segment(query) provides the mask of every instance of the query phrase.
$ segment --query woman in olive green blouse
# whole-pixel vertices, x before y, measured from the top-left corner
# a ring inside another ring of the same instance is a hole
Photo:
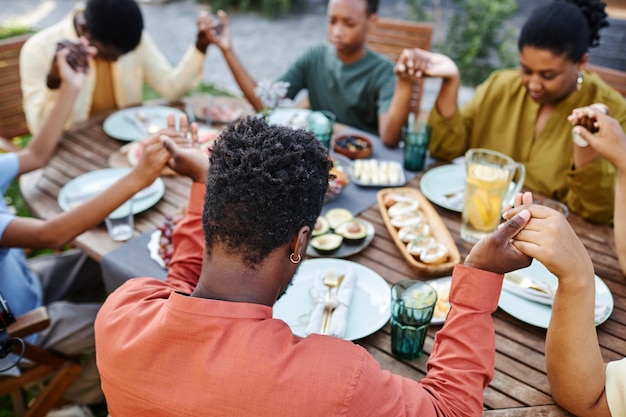
[[[405,51],[405,61],[397,66],[395,70],[407,72],[414,76],[442,77],[443,81],[435,106],[430,115],[429,122],[433,127],[430,148],[431,155],[437,159],[449,160],[464,154],[470,148],[489,148],[506,154],[526,166],[525,187],[566,203],[570,210],[593,222],[608,223],[613,217],[615,178],[615,167],[588,147],[576,146],[572,140],[572,127],[566,119],[573,109],[601,102],[608,106],[611,114],[626,130],[626,102],[622,96],[605,83],[594,73],[584,69],[588,59],[588,49],[599,44],[599,30],[607,24],[604,4],[598,0],[550,1],[535,9],[523,27],[518,41],[520,68],[495,71],[487,81],[478,87],[474,97],[459,110],[457,102],[460,80],[458,68],[448,56],[420,50]]]

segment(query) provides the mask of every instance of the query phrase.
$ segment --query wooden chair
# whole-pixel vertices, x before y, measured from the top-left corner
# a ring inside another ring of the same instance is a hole
[[[597,73],[604,81],[616,90],[623,96],[626,97],[626,72],[610,68],[592,64],[587,64],[586,68],[592,71]]]
[[[0,41],[0,137],[5,139],[0,141],[0,148],[9,150],[16,145],[11,144],[10,140],[16,136],[20,136],[29,134],[23,107],[19,70],[19,54],[22,46],[30,35],[23,35],[5,39]]]
[[[378,18],[375,25],[368,33],[366,41],[366,45],[372,50],[388,57],[391,61],[395,63],[404,49],[409,48],[418,48],[426,50],[430,50],[432,41],[433,31],[433,25],[429,23],[402,20],[398,19],[383,18]],[[415,82],[411,98],[410,109],[416,116],[419,114],[423,88],[424,79],[420,79]]]
[[[13,409],[16,417],[43,417],[52,409],[63,404],[63,397],[66,391],[79,375],[82,369],[80,365],[74,361],[52,352],[25,342],[24,358],[29,360],[24,366],[20,366],[21,376],[0,376],[0,395],[11,394]],[[17,318],[16,322],[10,325],[7,329],[10,336],[22,338],[45,329],[50,322],[46,307],[39,307]],[[38,383],[41,388],[38,394],[30,404],[26,404],[24,394],[26,389]]]

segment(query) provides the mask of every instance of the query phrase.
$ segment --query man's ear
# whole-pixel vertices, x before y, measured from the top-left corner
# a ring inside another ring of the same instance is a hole
[[[368,24],[371,25],[375,26],[376,25],[378,21],[378,17],[377,13],[372,13],[372,14],[368,16]]]

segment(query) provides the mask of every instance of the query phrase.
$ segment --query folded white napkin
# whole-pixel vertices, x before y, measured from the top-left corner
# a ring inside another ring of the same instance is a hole
[[[355,285],[356,279],[352,266],[349,265],[345,271],[345,275],[341,284],[338,289],[331,290],[331,296],[328,304],[331,306],[336,306],[332,318],[328,334],[340,338],[344,338],[346,329],[349,307]],[[320,333],[322,321],[328,288],[324,285],[324,281],[327,271],[323,271],[319,276],[315,278],[311,294],[314,300],[314,306],[308,323],[305,332],[307,334]],[[341,276],[341,272],[337,275]]]

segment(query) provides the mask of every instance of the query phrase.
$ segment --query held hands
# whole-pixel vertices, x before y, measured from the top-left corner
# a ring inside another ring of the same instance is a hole
[[[589,143],[590,147],[601,156],[606,159],[620,169],[626,170],[626,134],[617,120],[609,116],[602,105],[595,105],[574,109],[572,113],[567,120],[574,125],[573,131]]]
[[[205,34],[210,42],[216,45],[225,53],[230,51],[232,47],[231,34],[227,15],[224,11],[220,10],[217,13],[217,18],[214,16],[209,16],[211,20],[207,30],[205,30]]]
[[[49,89],[55,89],[60,87],[62,81],[68,81],[74,85],[78,81],[81,86],[85,75],[89,70],[89,58],[95,56],[97,52],[96,48],[90,46],[86,38],[82,37],[76,42],[72,42],[67,40],[57,43],[56,52],[53,58],[50,71],[47,77],[47,84]],[[68,72],[66,67],[61,66],[66,63],[72,69]],[[81,78],[72,78],[76,74],[81,74]]]
[[[525,211],[529,211],[532,216],[524,228],[513,237],[513,246],[522,253],[538,260],[543,264],[554,274],[558,277],[559,281],[576,277],[584,277],[585,279],[594,274],[592,262],[585,248],[565,218],[562,214],[548,207],[537,205],[532,205],[532,194],[528,192],[514,196],[514,208],[507,208],[503,215],[504,219],[511,219]]]
[[[189,127],[186,115],[181,116],[179,120],[180,129],[177,131],[175,127],[175,117],[172,115],[168,115],[168,125],[167,129],[163,130],[157,135],[163,147],[167,150],[168,158],[167,165],[173,170],[179,174],[190,178],[195,182],[205,183],[209,165],[208,156],[203,152],[199,152],[197,148],[193,149],[193,144],[198,142],[198,128],[196,123],[192,123]]]
[[[524,229],[532,214],[527,210],[518,210],[518,212],[494,232],[480,240],[472,249],[465,260],[464,264],[471,267],[497,273],[504,273],[528,266],[531,262],[531,257],[519,251],[513,244],[512,239]]]
[[[423,77],[440,77],[444,78],[459,77],[459,72],[457,67],[453,60],[445,55],[424,50],[417,48],[412,49],[404,49],[397,62],[394,68],[394,72],[400,79],[411,80]]]

